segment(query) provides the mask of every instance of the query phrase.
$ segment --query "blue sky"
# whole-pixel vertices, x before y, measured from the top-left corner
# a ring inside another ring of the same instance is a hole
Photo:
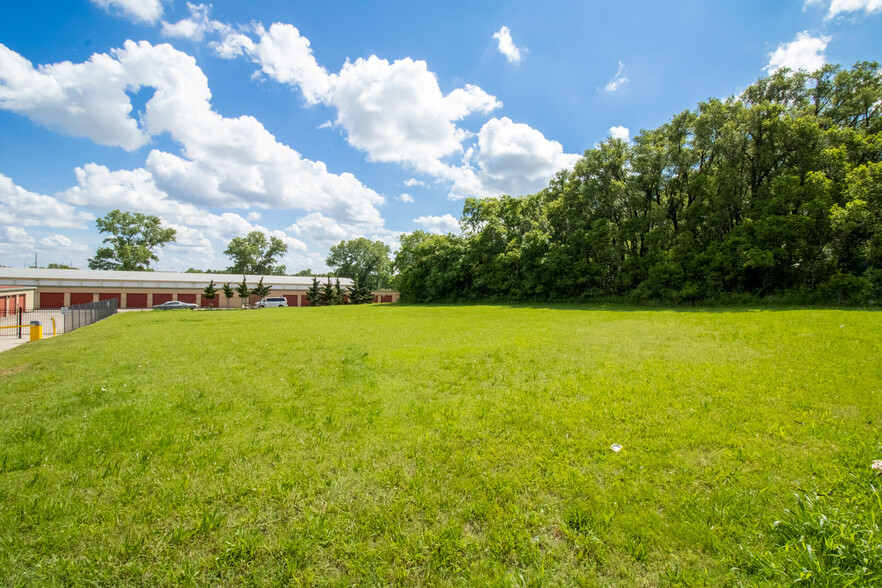
[[[329,246],[361,235],[395,245],[400,234],[414,230],[455,231],[463,197],[534,193],[586,150],[611,135],[628,139],[711,97],[727,98],[778,67],[814,69],[823,64],[882,59],[882,0],[535,2],[217,1],[209,5],[178,0],[67,0],[55,2],[6,3],[0,19],[0,264],[14,267],[55,262],[84,267],[102,241],[93,221],[115,208],[157,215],[178,232],[177,242],[160,250],[156,270],[221,269],[230,263],[222,253],[231,239],[257,229],[286,240],[288,270],[322,270]]]

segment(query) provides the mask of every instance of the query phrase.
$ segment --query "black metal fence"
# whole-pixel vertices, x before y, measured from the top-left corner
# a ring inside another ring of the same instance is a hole
[[[88,303],[67,307],[64,311],[64,316],[65,332],[70,332],[76,329],[96,322],[116,313],[118,309],[118,299],[114,297],[103,301]]]
[[[15,308],[0,309],[0,337],[7,338],[21,338],[26,339],[30,337],[30,322],[39,321],[43,329],[44,336],[63,333],[65,329],[64,315],[62,309],[41,309],[37,310],[19,307]]]

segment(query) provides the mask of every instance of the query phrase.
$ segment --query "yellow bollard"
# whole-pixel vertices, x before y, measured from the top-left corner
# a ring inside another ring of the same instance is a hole
[[[55,336],[57,335],[56,328],[56,322],[54,317],[51,317],[52,325],[52,335]]]
[[[30,341],[36,341],[42,339],[42,324],[38,321],[32,321],[30,324]]]

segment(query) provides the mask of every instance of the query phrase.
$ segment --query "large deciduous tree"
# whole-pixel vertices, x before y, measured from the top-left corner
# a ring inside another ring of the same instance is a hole
[[[390,284],[392,265],[389,246],[380,241],[371,241],[365,238],[360,238],[348,241],[342,241],[338,244],[330,248],[330,254],[325,261],[337,276],[353,279],[371,289],[388,288]]]
[[[175,240],[176,231],[171,228],[163,228],[159,217],[137,213],[125,212],[115,209],[103,217],[96,220],[97,227],[101,233],[109,233],[113,236],[103,239],[106,246],[98,248],[94,257],[88,260],[89,268],[97,270],[141,271],[151,271],[150,263],[159,260],[153,250]]]
[[[548,300],[614,296],[683,302],[786,296],[796,300],[878,304],[882,297],[882,69],[877,62],[860,62],[848,71],[830,64],[813,73],[781,71],[755,82],[738,99],[710,100],[677,115],[657,129],[641,131],[631,142],[611,138],[588,150],[572,169],[560,172],[545,189],[531,196],[466,199],[461,220],[462,235],[431,235],[418,231],[402,236],[395,263],[397,285],[403,301],[429,301],[453,299]]]
[[[286,266],[277,264],[278,259],[287,252],[287,245],[280,239],[273,236],[268,237],[260,231],[252,231],[247,236],[234,238],[223,253],[231,258],[233,264],[227,271],[231,273],[236,273],[256,275],[281,275],[285,273]]]

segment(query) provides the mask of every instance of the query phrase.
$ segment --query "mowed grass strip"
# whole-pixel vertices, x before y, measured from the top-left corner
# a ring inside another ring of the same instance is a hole
[[[678,585],[777,584],[794,572],[776,555],[783,542],[771,525],[797,506],[793,495],[819,494],[876,512],[871,459],[882,459],[882,314],[870,311],[814,310],[650,310],[556,306],[389,306],[121,314],[63,337],[26,345],[0,356],[0,585],[438,585]]]

